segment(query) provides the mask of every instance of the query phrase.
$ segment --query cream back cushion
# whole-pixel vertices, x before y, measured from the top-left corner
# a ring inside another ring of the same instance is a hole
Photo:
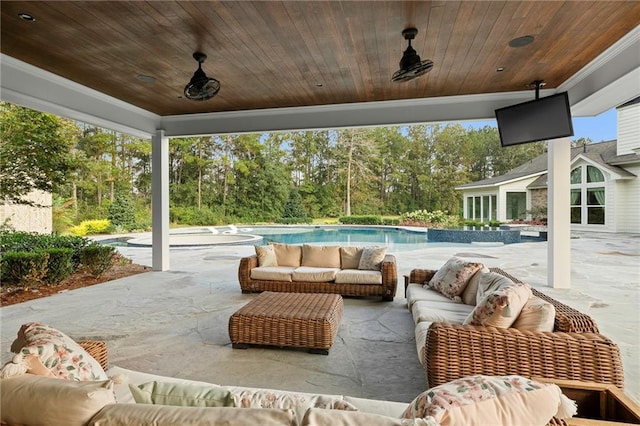
[[[297,245],[281,244],[273,244],[276,255],[277,263],[278,266],[288,266],[297,267],[301,266],[302,251],[302,247]]]
[[[555,313],[555,307],[550,303],[536,296],[533,296],[528,299],[517,318],[512,327],[521,330],[551,332],[554,330]]]
[[[352,246],[346,246],[344,247],[340,247],[341,263],[341,269],[358,269],[363,249],[362,247]]]
[[[301,266],[312,267],[335,268],[340,268],[341,264],[340,251],[340,246],[314,246],[305,244],[302,248],[302,259]]]
[[[92,417],[106,405],[115,403],[112,380],[96,381],[77,381],[27,374],[19,376],[0,380],[2,396],[0,403],[1,420],[11,425],[28,425],[32,426],[47,425],[85,426]]]
[[[465,288],[460,296],[464,304],[474,306],[477,304],[477,292],[480,280],[482,275],[490,272],[489,268],[483,265],[483,268],[475,273],[469,281]]]

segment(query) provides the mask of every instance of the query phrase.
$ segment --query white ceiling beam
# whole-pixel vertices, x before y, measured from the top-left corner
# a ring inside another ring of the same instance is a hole
[[[134,136],[149,139],[155,134],[161,121],[160,116],[89,88],[1,53],[0,58],[0,99],[36,110],[53,114],[110,129]]]
[[[640,96],[640,24],[615,43],[581,70],[558,87],[559,92],[568,91],[573,116],[595,116],[625,103]]]

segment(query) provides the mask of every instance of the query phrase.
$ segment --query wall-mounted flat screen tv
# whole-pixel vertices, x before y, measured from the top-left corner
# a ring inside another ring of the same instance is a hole
[[[567,92],[561,93],[495,110],[496,118],[502,147],[513,145],[565,137],[574,135],[569,101]]]

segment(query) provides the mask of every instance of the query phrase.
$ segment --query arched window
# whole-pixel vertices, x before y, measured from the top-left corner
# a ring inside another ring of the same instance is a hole
[[[603,173],[599,168],[589,165],[583,165],[577,167],[572,170],[570,179],[571,185],[571,223],[587,225],[605,225],[605,178]]]

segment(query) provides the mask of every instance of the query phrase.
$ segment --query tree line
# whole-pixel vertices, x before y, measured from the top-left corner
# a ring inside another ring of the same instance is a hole
[[[461,215],[462,195],[455,186],[503,174],[546,150],[545,142],[501,148],[497,128],[489,126],[478,129],[467,129],[459,123],[223,135],[169,139],[169,169],[171,218],[173,222],[197,225],[269,222],[278,221],[292,196],[301,200],[305,213],[312,218],[370,214],[395,215],[416,210],[441,210]],[[34,188],[52,192],[54,197],[54,229],[59,230],[84,220],[106,218],[111,205],[125,199],[135,207],[136,228],[150,227],[151,183],[151,141],[42,113],[5,102],[1,103],[0,190],[5,202],[24,202],[25,195]]]

